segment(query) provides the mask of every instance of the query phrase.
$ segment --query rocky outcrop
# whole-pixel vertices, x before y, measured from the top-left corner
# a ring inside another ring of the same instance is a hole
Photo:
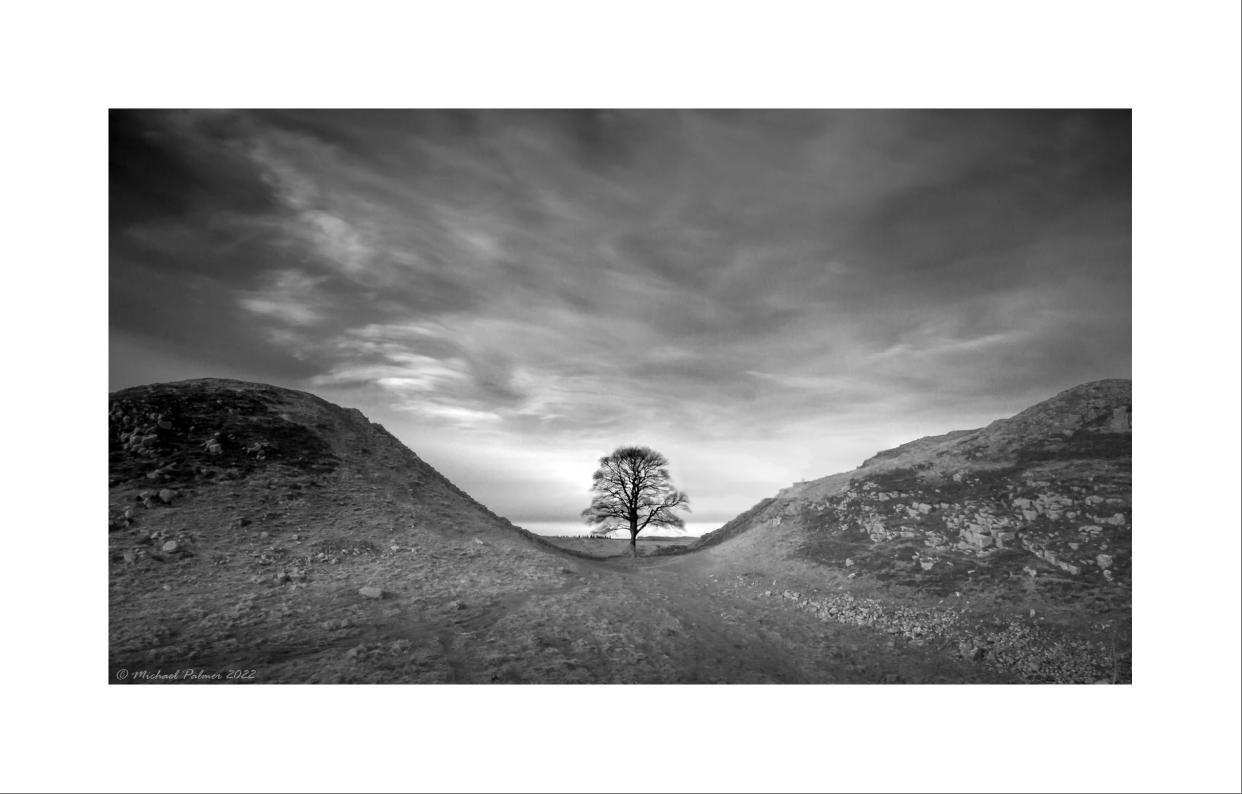
[[[1113,581],[1118,574],[1128,575],[1131,520],[1129,473],[1091,469],[1089,474],[1069,467],[1057,472],[1044,466],[1035,470],[1016,467],[957,472],[946,481],[936,476],[922,477],[917,469],[899,469],[857,476],[843,492],[820,501],[787,506],[813,531],[865,537],[873,544],[917,544],[919,562],[927,571],[939,561],[954,561],[966,557],[987,558],[1007,550],[1023,550],[1055,569],[1074,576],[1090,575]]]
[[[889,636],[892,648],[903,643],[918,647],[929,645],[953,651],[962,659],[979,664],[1027,683],[1128,683],[1132,678],[1130,653],[1119,645],[1114,624],[1109,621],[1094,622],[1078,637],[1049,630],[1032,615],[982,621],[963,610],[948,608],[923,608],[887,603],[881,600],[844,593],[807,593],[789,589],[766,589],[756,593],[759,597],[780,599],[824,621],[871,629]],[[741,584],[757,591],[761,584],[743,580]]]
[[[805,554],[822,561],[877,571],[910,571],[936,575],[951,571],[964,572],[983,563],[1003,564],[1010,572],[1074,577],[1112,584],[1128,583],[1130,572],[1131,494],[1130,381],[1112,380],[1085,384],[980,430],[955,432],[919,440],[872,456],[858,470],[790,487],[729,524],[729,537],[760,525],[801,532]],[[707,535],[703,547],[724,540]]]

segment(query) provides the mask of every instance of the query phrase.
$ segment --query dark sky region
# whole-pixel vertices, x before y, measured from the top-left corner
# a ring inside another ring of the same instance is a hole
[[[850,469],[874,452],[914,438],[987,423],[1084,381],[1131,375],[1131,129],[1129,112],[818,112],[113,111],[110,115],[110,388],[203,376],[237,377],[307,390],[369,414],[480,501],[517,522],[573,520],[584,506],[595,460],[623,442],[654,446],[671,458],[674,480],[691,494],[694,522],[722,522],[794,481]]]

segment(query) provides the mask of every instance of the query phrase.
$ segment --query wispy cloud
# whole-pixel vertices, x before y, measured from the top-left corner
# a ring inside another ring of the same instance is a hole
[[[321,323],[326,317],[332,301],[319,290],[324,279],[312,277],[300,271],[291,269],[275,271],[269,274],[266,284],[261,289],[244,291],[239,294],[238,302],[244,309],[262,318],[268,318],[284,324],[296,326],[311,326]]]
[[[725,518],[791,480],[846,468],[887,442],[997,417],[1079,381],[1129,374],[1129,117],[1118,113],[656,112],[311,112],[113,113],[112,315],[115,332],[153,341],[221,371],[257,372],[363,408],[390,426],[492,507],[513,514],[573,517],[590,461],[610,444],[637,441],[666,449],[703,518]],[[481,467],[480,460],[513,460],[539,448],[557,475]],[[126,380],[145,371],[140,363],[124,362]]]

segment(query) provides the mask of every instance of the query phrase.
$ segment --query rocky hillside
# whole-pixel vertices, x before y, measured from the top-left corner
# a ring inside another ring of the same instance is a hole
[[[1131,396],[1129,380],[1108,380],[1078,386],[1007,419],[999,420],[984,428],[921,439],[874,455],[854,471],[792,486],[765,502],[718,532],[733,535],[758,528],[797,527],[807,556],[896,577],[909,572],[959,571],[999,565],[1010,573],[1015,565],[1029,577],[1054,574],[1116,585],[1129,584],[1131,515]],[[699,547],[720,543],[716,532],[704,537]]]
[[[237,381],[199,380],[126,389],[109,395],[109,675],[112,682],[417,682],[1125,682],[1129,680],[1130,488],[1130,391],[1124,380],[1087,384],[983,429],[919,440],[872,457],[856,470],[785,489],[691,546],[690,553],[602,561],[564,551],[492,514],[363,414],[304,393]]]
[[[895,649],[889,637],[866,626],[824,622],[793,601],[760,597],[741,569],[704,555],[595,561],[560,550],[489,512],[363,414],[297,391],[226,380],[197,380],[121,390],[109,399],[109,681],[116,683],[433,683],[984,682],[1017,680],[930,647]]]
[[[1131,576],[1131,385],[1129,380],[1106,380],[1075,387],[1011,417],[978,429],[920,439],[871,457],[856,470],[789,487],[703,539],[690,550],[749,563],[766,574],[804,564],[794,602],[830,605],[835,620],[842,597],[854,605],[852,592],[881,593],[890,605],[896,596],[936,605],[916,627],[942,620],[944,605],[968,605],[977,613],[993,611],[1003,633],[1031,628],[1011,621],[1026,615],[1061,617],[1064,627],[1080,634],[1128,632]],[[878,610],[874,624],[920,639],[925,632],[881,617]],[[952,636],[966,644],[962,654],[975,659],[982,652],[971,635],[959,633]],[[1027,680],[1079,680],[1049,675],[1046,665]],[[807,600],[806,589],[825,589],[825,598]],[[1069,642],[1063,634],[1049,642]]]
[[[110,483],[109,540],[112,577],[110,618],[112,668],[130,670],[179,669],[187,666],[226,667],[238,661],[265,665],[272,681],[274,660],[280,660],[284,680],[386,680],[365,666],[314,661],[345,644],[340,653],[369,654],[366,636],[387,634],[376,628],[412,606],[424,622],[443,618],[444,626],[471,615],[470,607],[542,587],[558,587],[575,572],[572,560],[477,503],[358,410],[340,408],[309,394],[257,384],[208,379],[124,389],[109,396]],[[451,680],[447,633],[433,632],[438,662],[405,673],[414,680]]]
[[[382,427],[369,421],[359,410],[339,407],[310,394],[259,384],[217,379],[205,379],[130,388],[110,394],[109,418],[110,488],[138,489],[144,507],[194,493],[205,487],[264,475],[273,481],[285,478],[295,490],[318,487],[341,477],[367,481],[367,488],[388,491],[388,501],[429,491],[462,498],[474,509],[508,526],[437,472]]]

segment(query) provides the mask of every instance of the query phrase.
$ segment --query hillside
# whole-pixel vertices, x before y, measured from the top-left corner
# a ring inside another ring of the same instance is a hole
[[[295,669],[345,643],[371,652],[361,640],[404,610],[395,604],[417,605],[421,620],[450,622],[470,613],[466,604],[516,596],[537,588],[557,588],[573,573],[572,561],[555,559],[540,551],[538,542],[478,504],[359,411],[343,409],[308,394],[235,381],[203,380],[128,389],[110,395],[110,440],[111,655],[113,668],[220,666],[240,656],[258,660],[287,659]],[[451,672],[433,664],[431,678]],[[489,575],[502,566],[504,577]]]
[[[1104,635],[1119,679],[1127,677],[1131,588],[1131,389],[1127,379],[1084,384],[984,428],[925,438],[873,455],[856,470],[788,487],[687,549],[714,556],[722,562],[770,573],[798,571],[799,591],[876,594],[915,610],[931,604],[931,614],[967,606],[981,621],[975,633],[908,630],[903,621],[873,621],[915,640],[934,637],[961,639],[963,655],[977,660],[1006,635],[1041,630],[1050,644],[1072,637],[1089,644],[1092,634]],[[1000,667],[1021,666],[1024,680],[1063,680],[1023,657]]]
[[[954,682],[1015,680],[930,647],[895,649],[889,638],[866,627],[824,621],[790,603],[756,598],[744,577],[706,555],[604,562],[562,550],[489,512],[361,412],[336,406],[309,394],[257,384],[206,379],[122,389],[109,397],[109,681],[116,683],[465,683]]]

